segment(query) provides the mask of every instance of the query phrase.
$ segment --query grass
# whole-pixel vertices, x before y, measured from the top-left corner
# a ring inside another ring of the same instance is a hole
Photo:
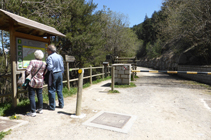
[[[16,115],[16,114],[13,115],[8,118],[12,120],[14,119],[18,119],[17,120],[21,119],[21,117]]]
[[[136,87],[136,85],[135,84],[131,82],[130,85],[120,85],[116,84],[115,83],[114,88],[127,88]]]
[[[133,80],[133,75],[131,73],[131,81],[135,81],[135,78],[140,78],[138,76],[134,75],[134,79]]]
[[[121,93],[117,90],[112,90],[114,91],[110,90],[109,91],[108,93]]]
[[[9,135],[11,133],[11,129],[6,132],[2,132],[4,131],[0,132],[0,140],[4,138],[4,136]]]

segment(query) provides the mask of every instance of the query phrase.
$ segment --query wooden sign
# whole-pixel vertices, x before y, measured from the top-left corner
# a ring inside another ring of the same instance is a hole
[[[66,62],[74,62],[75,61],[75,57],[73,56],[65,55],[65,58]]]

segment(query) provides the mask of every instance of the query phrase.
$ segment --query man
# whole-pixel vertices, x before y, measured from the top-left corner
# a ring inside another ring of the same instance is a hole
[[[48,87],[49,105],[49,110],[55,110],[56,105],[55,102],[55,92],[57,91],[58,98],[59,104],[59,108],[63,108],[64,106],[63,94],[62,93],[63,85],[62,80],[63,82],[63,77],[62,75],[64,71],[63,59],[62,56],[56,53],[56,47],[52,44],[47,47],[48,58],[47,59],[47,67],[48,71],[52,72],[52,76],[53,80],[52,79],[52,84],[49,84]]]

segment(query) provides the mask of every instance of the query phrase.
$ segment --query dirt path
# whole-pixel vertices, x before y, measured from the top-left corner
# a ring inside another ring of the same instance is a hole
[[[53,111],[44,110],[44,114],[40,115],[39,114],[34,118],[22,115],[22,119],[29,121],[29,123],[16,129],[12,130],[12,133],[4,138],[6,140],[24,140],[28,139],[33,140],[79,140],[103,140],[101,139],[110,140],[211,140],[211,110],[205,107],[202,99],[211,100],[211,95],[207,94],[208,90],[200,87],[184,84],[183,80],[176,77],[163,74],[138,73],[139,78],[135,81],[137,88],[117,89],[121,92],[118,94],[108,94],[105,92],[111,88],[103,86],[111,81],[105,81],[83,90],[82,113],[86,114],[86,117],[82,119],[76,119],[70,118],[70,113],[75,113],[76,103],[76,96],[65,98],[65,105],[63,109],[57,109]],[[100,111],[106,111],[126,114],[138,116],[136,120],[127,134],[83,125],[81,124],[93,116]],[[139,69],[147,69],[143,68],[139,67]]]

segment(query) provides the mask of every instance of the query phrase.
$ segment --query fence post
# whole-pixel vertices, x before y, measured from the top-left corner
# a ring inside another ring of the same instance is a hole
[[[70,89],[69,76],[69,62],[66,62],[66,70],[67,80],[67,84],[69,91]]]
[[[135,81],[134,77],[135,79],[135,72],[132,72],[132,78],[133,80],[131,81]],[[132,70],[136,69],[135,68],[135,66],[133,64]]]
[[[79,76],[78,83],[77,98],[76,109],[76,116],[80,116],[81,114],[81,109],[82,95],[83,83],[83,79],[84,69],[79,69],[78,72]]]
[[[102,71],[103,75],[102,76],[103,81],[104,79],[104,74],[105,76],[104,70],[104,66],[103,64]]]
[[[137,66],[136,57],[135,58],[135,70],[137,70]],[[135,72],[135,76],[137,76],[137,72]]]
[[[90,85],[92,85],[92,66],[90,64]]]
[[[115,75],[115,68],[116,67],[112,66],[112,71],[111,69],[112,75],[112,81],[111,86],[111,90],[114,91],[114,87],[115,77],[114,79]]]
[[[108,76],[108,67],[109,66],[105,65],[104,66],[105,78]]]

